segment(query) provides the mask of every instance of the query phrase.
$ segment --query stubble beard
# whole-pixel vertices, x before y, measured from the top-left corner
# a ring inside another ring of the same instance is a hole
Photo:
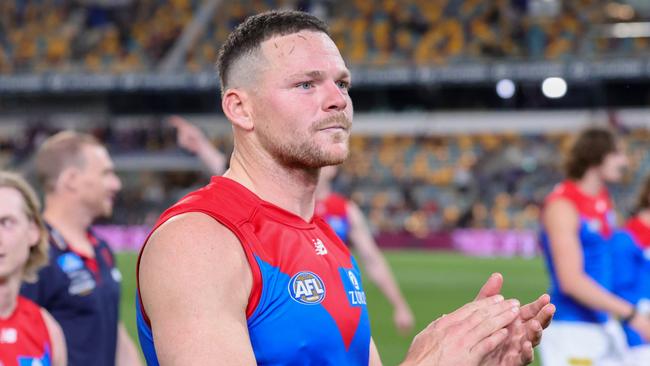
[[[263,146],[280,165],[293,169],[302,169],[311,170],[321,168],[325,166],[341,164],[349,155],[349,131],[351,126],[351,122],[349,118],[343,114],[339,114],[322,120],[314,124],[309,130],[308,134],[284,144],[279,143],[279,141],[268,136],[260,135],[260,141]],[[334,152],[323,149],[314,143],[311,137],[318,133],[319,130],[334,123],[340,124],[345,127],[346,131],[339,131],[334,134],[332,143],[341,143],[345,145],[345,152]]]

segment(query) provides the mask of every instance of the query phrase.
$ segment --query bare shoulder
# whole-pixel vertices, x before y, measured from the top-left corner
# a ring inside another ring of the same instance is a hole
[[[157,355],[161,364],[228,364],[254,364],[254,358],[247,332],[246,311],[252,286],[252,273],[242,246],[234,233],[211,217],[201,213],[186,213],[171,219],[155,231],[143,251],[139,267],[139,287],[142,303],[151,324]]]
[[[40,307],[40,311],[45,324],[48,330],[48,331],[52,332],[52,328],[55,331],[59,331],[61,330],[59,325],[49,312],[45,309]]]
[[[577,218],[578,214],[574,204],[569,200],[565,198],[559,198],[550,202],[544,207],[543,214],[544,221],[548,223],[549,222],[561,221],[574,218]]]
[[[212,288],[216,283],[221,284],[236,281],[243,290],[242,299],[247,299],[252,283],[252,274],[239,240],[232,231],[208,215],[196,212],[191,212],[176,216],[163,224],[151,235],[143,252],[139,266],[140,288],[144,303],[151,294],[149,289],[165,290],[175,287],[180,291],[192,289]],[[158,283],[163,277],[165,282],[162,286]],[[222,288],[229,286],[218,286]]]
[[[227,261],[233,261],[237,263],[246,264],[246,257],[238,239],[232,231],[208,215],[197,212],[189,212],[172,218],[163,224],[152,233],[143,252],[140,267],[145,268],[152,259],[168,257],[180,261],[186,258],[194,263],[218,258],[220,263]]]
[[[157,248],[165,245],[166,243],[172,246],[176,246],[172,243],[190,243],[198,241],[206,241],[224,243],[239,243],[239,241],[234,233],[229,229],[216,220],[206,214],[198,212],[189,212],[173,217],[164,223],[153,232],[148,242],[147,247],[154,246]],[[190,248],[182,248],[185,250]]]

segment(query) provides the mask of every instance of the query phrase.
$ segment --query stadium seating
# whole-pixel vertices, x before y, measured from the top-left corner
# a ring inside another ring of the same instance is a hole
[[[368,216],[373,230],[378,233],[409,231],[422,236],[428,232],[453,228],[534,229],[538,227],[540,204],[553,185],[562,179],[560,155],[569,142],[569,135],[554,133],[527,135],[510,133],[431,136],[394,135],[374,136],[354,135],[351,140],[351,154],[335,182],[335,187],[356,201]],[[207,182],[208,174],[197,171],[178,171],[156,168],[148,172],[144,169],[122,172],[125,190],[119,197],[113,222],[120,224],[152,223],[162,209],[181,197],[186,192]],[[138,117],[94,128],[90,131],[104,141],[115,158],[140,156],[154,152],[158,155],[173,156],[180,154],[175,141],[175,132],[158,117]],[[627,214],[636,200],[635,194],[646,175],[650,173],[650,156],[645,148],[650,142],[650,132],[644,129],[634,129],[624,134],[631,164],[625,184],[612,186],[612,191],[621,213]],[[18,168],[28,166],[30,155],[42,139],[56,130],[52,123],[30,121],[31,127],[22,133],[0,134],[0,162],[5,166]],[[213,137],[213,143],[228,155],[233,149],[229,133]]]
[[[296,7],[312,11],[328,19],[334,39],[346,59],[353,65],[440,65],[478,59],[501,59],[550,60],[580,57],[602,58],[611,55],[642,55],[650,52],[650,43],[647,38],[625,39],[605,39],[597,37],[596,26],[608,22],[617,13],[608,8],[605,0],[587,0],[562,2],[560,15],[537,15],[521,6],[514,6],[507,0],[489,2],[474,0],[380,0],[330,1],[246,0],[234,2],[223,1],[185,53],[184,65],[187,71],[212,70],[216,57],[216,50],[231,30],[247,16],[264,10]],[[197,0],[120,0],[103,6],[58,0],[9,0],[0,2],[0,74],[85,71],[117,73],[155,70],[199,12],[201,2]]]

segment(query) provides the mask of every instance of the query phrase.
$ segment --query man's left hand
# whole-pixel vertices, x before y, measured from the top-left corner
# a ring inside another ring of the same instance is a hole
[[[508,326],[508,338],[497,351],[490,354],[490,360],[483,364],[506,366],[517,366],[530,364],[533,360],[534,356],[533,348],[539,344],[541,340],[543,329],[547,328],[550,323],[555,312],[555,306],[550,303],[550,295],[544,294],[536,300],[521,307],[520,316]],[[477,299],[493,296],[500,293],[503,283],[503,279],[502,275],[497,273],[492,275],[479,292]]]

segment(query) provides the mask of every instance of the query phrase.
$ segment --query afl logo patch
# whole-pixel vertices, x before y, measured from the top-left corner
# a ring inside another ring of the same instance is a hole
[[[59,266],[65,273],[69,273],[77,271],[83,268],[84,264],[81,258],[77,254],[73,253],[65,253],[57,258],[57,262]]]
[[[292,299],[302,304],[313,305],[321,303],[325,297],[326,293],[325,287],[323,281],[314,273],[306,271],[302,271],[294,275],[289,282],[288,289],[290,295]]]

